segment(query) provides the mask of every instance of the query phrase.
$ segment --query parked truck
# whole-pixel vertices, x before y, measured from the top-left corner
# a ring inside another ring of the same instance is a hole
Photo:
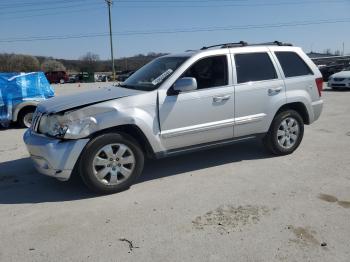
[[[30,127],[33,115],[39,102],[54,96],[54,92],[43,72],[34,72],[32,73],[0,73],[0,125],[6,126],[12,122],[17,122],[22,127]]]

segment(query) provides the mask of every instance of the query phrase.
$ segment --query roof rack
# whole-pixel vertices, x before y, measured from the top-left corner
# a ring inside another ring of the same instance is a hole
[[[285,46],[293,46],[293,44],[289,43],[285,43],[278,41],[272,41],[274,42],[270,42],[255,44],[251,44],[251,46],[255,46],[266,45],[270,45]]]
[[[249,44],[248,43],[244,41],[239,41],[241,42],[234,43],[216,44],[218,45],[206,46],[203,47],[199,50],[205,50],[216,47],[225,48],[241,47],[250,46],[260,46],[268,45],[287,46],[293,46],[292,44],[288,43],[284,43],[279,41],[267,42],[265,43]]]
[[[240,42],[234,43],[216,44],[218,45],[206,46],[202,47],[200,50],[204,50],[216,47],[226,48],[237,47],[247,46],[248,44],[247,42],[241,41]]]

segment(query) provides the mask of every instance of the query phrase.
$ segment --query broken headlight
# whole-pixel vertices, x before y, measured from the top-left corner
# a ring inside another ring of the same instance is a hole
[[[97,130],[97,120],[93,117],[85,117],[81,119],[71,119],[68,114],[60,115],[54,114],[52,115],[43,115],[40,122],[39,127],[39,132],[46,135],[53,137],[62,138],[73,139],[77,139],[85,137]]]

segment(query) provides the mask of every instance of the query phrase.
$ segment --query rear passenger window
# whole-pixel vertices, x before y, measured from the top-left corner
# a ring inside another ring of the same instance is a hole
[[[266,53],[248,53],[246,54],[236,54],[235,59],[237,74],[237,79],[238,83],[244,83],[254,81],[259,81],[275,79],[277,78],[277,74],[274,66],[268,54]]]
[[[300,56],[294,52],[275,52],[276,55],[281,65],[285,75],[285,77],[292,77],[308,75],[313,75],[312,71]]]

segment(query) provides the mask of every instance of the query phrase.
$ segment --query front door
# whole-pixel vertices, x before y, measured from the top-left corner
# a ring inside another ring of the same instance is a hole
[[[196,90],[172,95],[171,93],[160,97],[159,106],[159,113],[162,145],[168,150],[221,140],[228,139],[233,137],[234,110],[234,88],[232,84],[231,69],[231,60],[227,53],[222,55],[205,57],[198,60],[183,73],[181,77],[192,77],[196,79],[198,88]]]

